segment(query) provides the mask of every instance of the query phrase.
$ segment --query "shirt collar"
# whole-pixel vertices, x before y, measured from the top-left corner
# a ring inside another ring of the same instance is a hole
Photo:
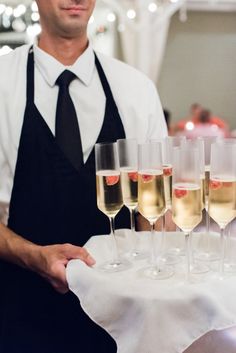
[[[35,44],[34,47],[34,57],[35,63],[37,67],[49,85],[52,87],[54,86],[57,79],[62,72],[67,69],[74,73],[87,87],[90,84],[95,64],[95,58],[93,50],[90,43],[84,52],[79,57],[72,66],[66,66],[61,63],[52,56],[47,53],[40,48]]]

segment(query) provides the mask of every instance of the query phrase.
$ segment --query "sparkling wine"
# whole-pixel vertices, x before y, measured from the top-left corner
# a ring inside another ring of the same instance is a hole
[[[124,204],[130,209],[135,209],[137,205],[138,201],[138,172],[127,168],[122,168],[121,171],[121,184],[122,188],[123,200]]]
[[[236,181],[231,179],[216,177],[210,179],[209,186],[209,213],[212,218],[216,221],[221,228],[223,228],[236,217]]]
[[[121,208],[123,204],[121,187],[120,178],[120,173],[116,171],[110,170],[104,170],[96,173],[97,198],[97,204],[99,209],[109,217],[114,217],[118,213]]]
[[[139,171],[138,178],[138,209],[141,214],[150,222],[154,222],[164,213],[165,209],[164,181],[162,171],[156,170],[146,170],[142,171]]]
[[[163,166],[164,182],[165,199],[166,207],[167,209],[171,209],[172,197],[172,166],[170,165],[165,165]]]
[[[177,183],[173,185],[172,196],[172,215],[174,223],[181,229],[185,232],[191,232],[195,226],[201,221],[202,217],[202,207],[201,194],[201,190],[200,186],[196,184],[184,183]]]

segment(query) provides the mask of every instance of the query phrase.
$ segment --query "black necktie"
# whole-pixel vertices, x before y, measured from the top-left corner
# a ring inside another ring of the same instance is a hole
[[[77,170],[79,170],[83,164],[83,155],[81,139],[77,116],[76,113],[75,108],[69,93],[69,86],[72,81],[76,78],[76,75],[66,69],[57,79],[56,83],[59,87],[59,91],[57,104],[56,115],[56,127],[55,132],[56,140],[58,144],[66,156]]]

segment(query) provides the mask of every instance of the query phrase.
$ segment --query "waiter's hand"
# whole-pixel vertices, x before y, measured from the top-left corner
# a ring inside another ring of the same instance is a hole
[[[69,260],[74,259],[79,259],[84,262],[89,266],[95,265],[95,260],[91,256],[85,248],[76,246],[69,244],[62,244],[60,245],[56,245],[42,246],[38,247],[38,251],[36,263],[34,263],[34,270],[47,280],[54,288],[54,289],[63,294],[69,291],[66,279],[65,269],[67,264]]]

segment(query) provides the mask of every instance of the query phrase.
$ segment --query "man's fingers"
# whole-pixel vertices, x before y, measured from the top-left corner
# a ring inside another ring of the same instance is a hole
[[[65,254],[68,259],[79,259],[83,261],[89,266],[90,266],[94,265],[96,261],[95,260],[88,252],[84,247],[79,247],[69,244],[65,244]]]
[[[89,254],[82,260],[89,266],[93,266],[96,262],[94,258]]]
[[[63,264],[59,264],[61,265],[57,265],[54,271],[53,277],[50,277],[49,280],[52,285],[59,293],[64,294],[69,291],[69,290],[66,278],[65,268]]]

